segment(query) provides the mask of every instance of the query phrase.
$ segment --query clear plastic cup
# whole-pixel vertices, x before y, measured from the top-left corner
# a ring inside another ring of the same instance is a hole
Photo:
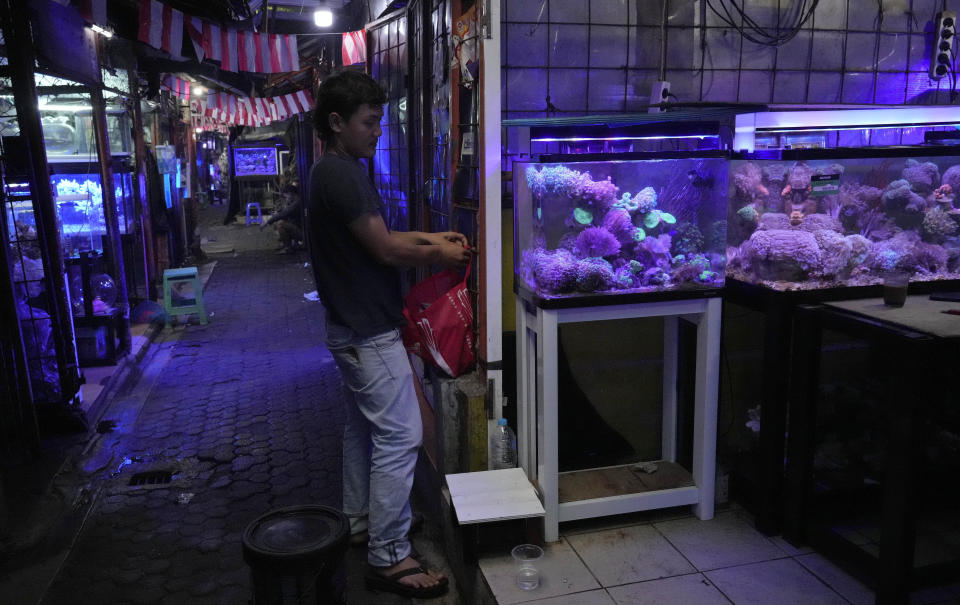
[[[539,563],[544,553],[543,549],[537,545],[527,544],[523,544],[514,547],[511,553],[516,563],[516,579],[518,587],[522,590],[532,590],[537,589],[540,583],[539,568]]]
[[[910,274],[905,272],[889,272],[883,275],[883,299],[886,306],[903,307],[907,297]]]

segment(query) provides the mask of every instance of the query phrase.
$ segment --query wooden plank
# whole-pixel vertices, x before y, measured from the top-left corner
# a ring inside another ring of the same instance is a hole
[[[695,486],[691,474],[678,464],[667,461],[657,461],[658,471],[649,474],[634,468],[634,464],[564,473],[559,474],[559,502],[569,502],[587,500],[675,488]]]

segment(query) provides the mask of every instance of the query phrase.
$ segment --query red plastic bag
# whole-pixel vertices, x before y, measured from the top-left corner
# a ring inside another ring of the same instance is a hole
[[[432,363],[452,377],[457,377],[473,364],[475,358],[473,336],[473,311],[466,283],[470,274],[470,266],[462,278],[453,270],[447,270],[432,276],[414,286],[405,298],[404,314],[408,321],[402,332],[403,340],[407,350]]]

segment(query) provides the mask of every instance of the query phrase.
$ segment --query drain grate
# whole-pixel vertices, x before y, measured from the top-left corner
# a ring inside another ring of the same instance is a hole
[[[172,481],[173,471],[157,471],[143,472],[132,475],[128,483],[129,486],[147,486],[167,484]]]

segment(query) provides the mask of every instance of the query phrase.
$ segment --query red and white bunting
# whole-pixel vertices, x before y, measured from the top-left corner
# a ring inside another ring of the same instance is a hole
[[[209,59],[221,62],[221,68],[227,71],[242,71],[260,73],[276,73],[300,70],[297,40],[295,35],[266,34],[222,28],[198,17],[189,17],[185,22],[183,13],[155,0],[140,0],[138,40],[165,51],[179,58],[185,29],[199,60]],[[107,0],[79,0],[83,3],[103,3]]]
[[[239,97],[226,93],[209,94],[206,101],[202,106],[198,105],[193,110],[222,122],[235,125],[261,126],[299,113],[311,111],[313,103],[311,95],[305,89],[288,95],[269,98],[259,98]]]
[[[203,20],[196,17],[191,17],[186,25],[186,30],[193,46],[195,52],[199,61],[203,61],[206,55],[203,44]]]
[[[310,94],[306,90],[302,90],[295,93],[272,98],[273,102],[277,109],[277,119],[284,119],[289,116],[304,112],[308,112],[312,109],[313,101]]]
[[[349,32],[344,32],[342,36],[342,63],[345,66],[366,62],[366,48],[365,29]]]
[[[174,95],[181,99],[188,100],[190,99],[190,82],[169,74],[163,81],[164,86],[170,90]]]
[[[140,0],[139,7],[139,21],[138,40],[156,48],[161,49],[176,57],[180,57],[184,27],[183,13],[174,9],[155,0]]]

